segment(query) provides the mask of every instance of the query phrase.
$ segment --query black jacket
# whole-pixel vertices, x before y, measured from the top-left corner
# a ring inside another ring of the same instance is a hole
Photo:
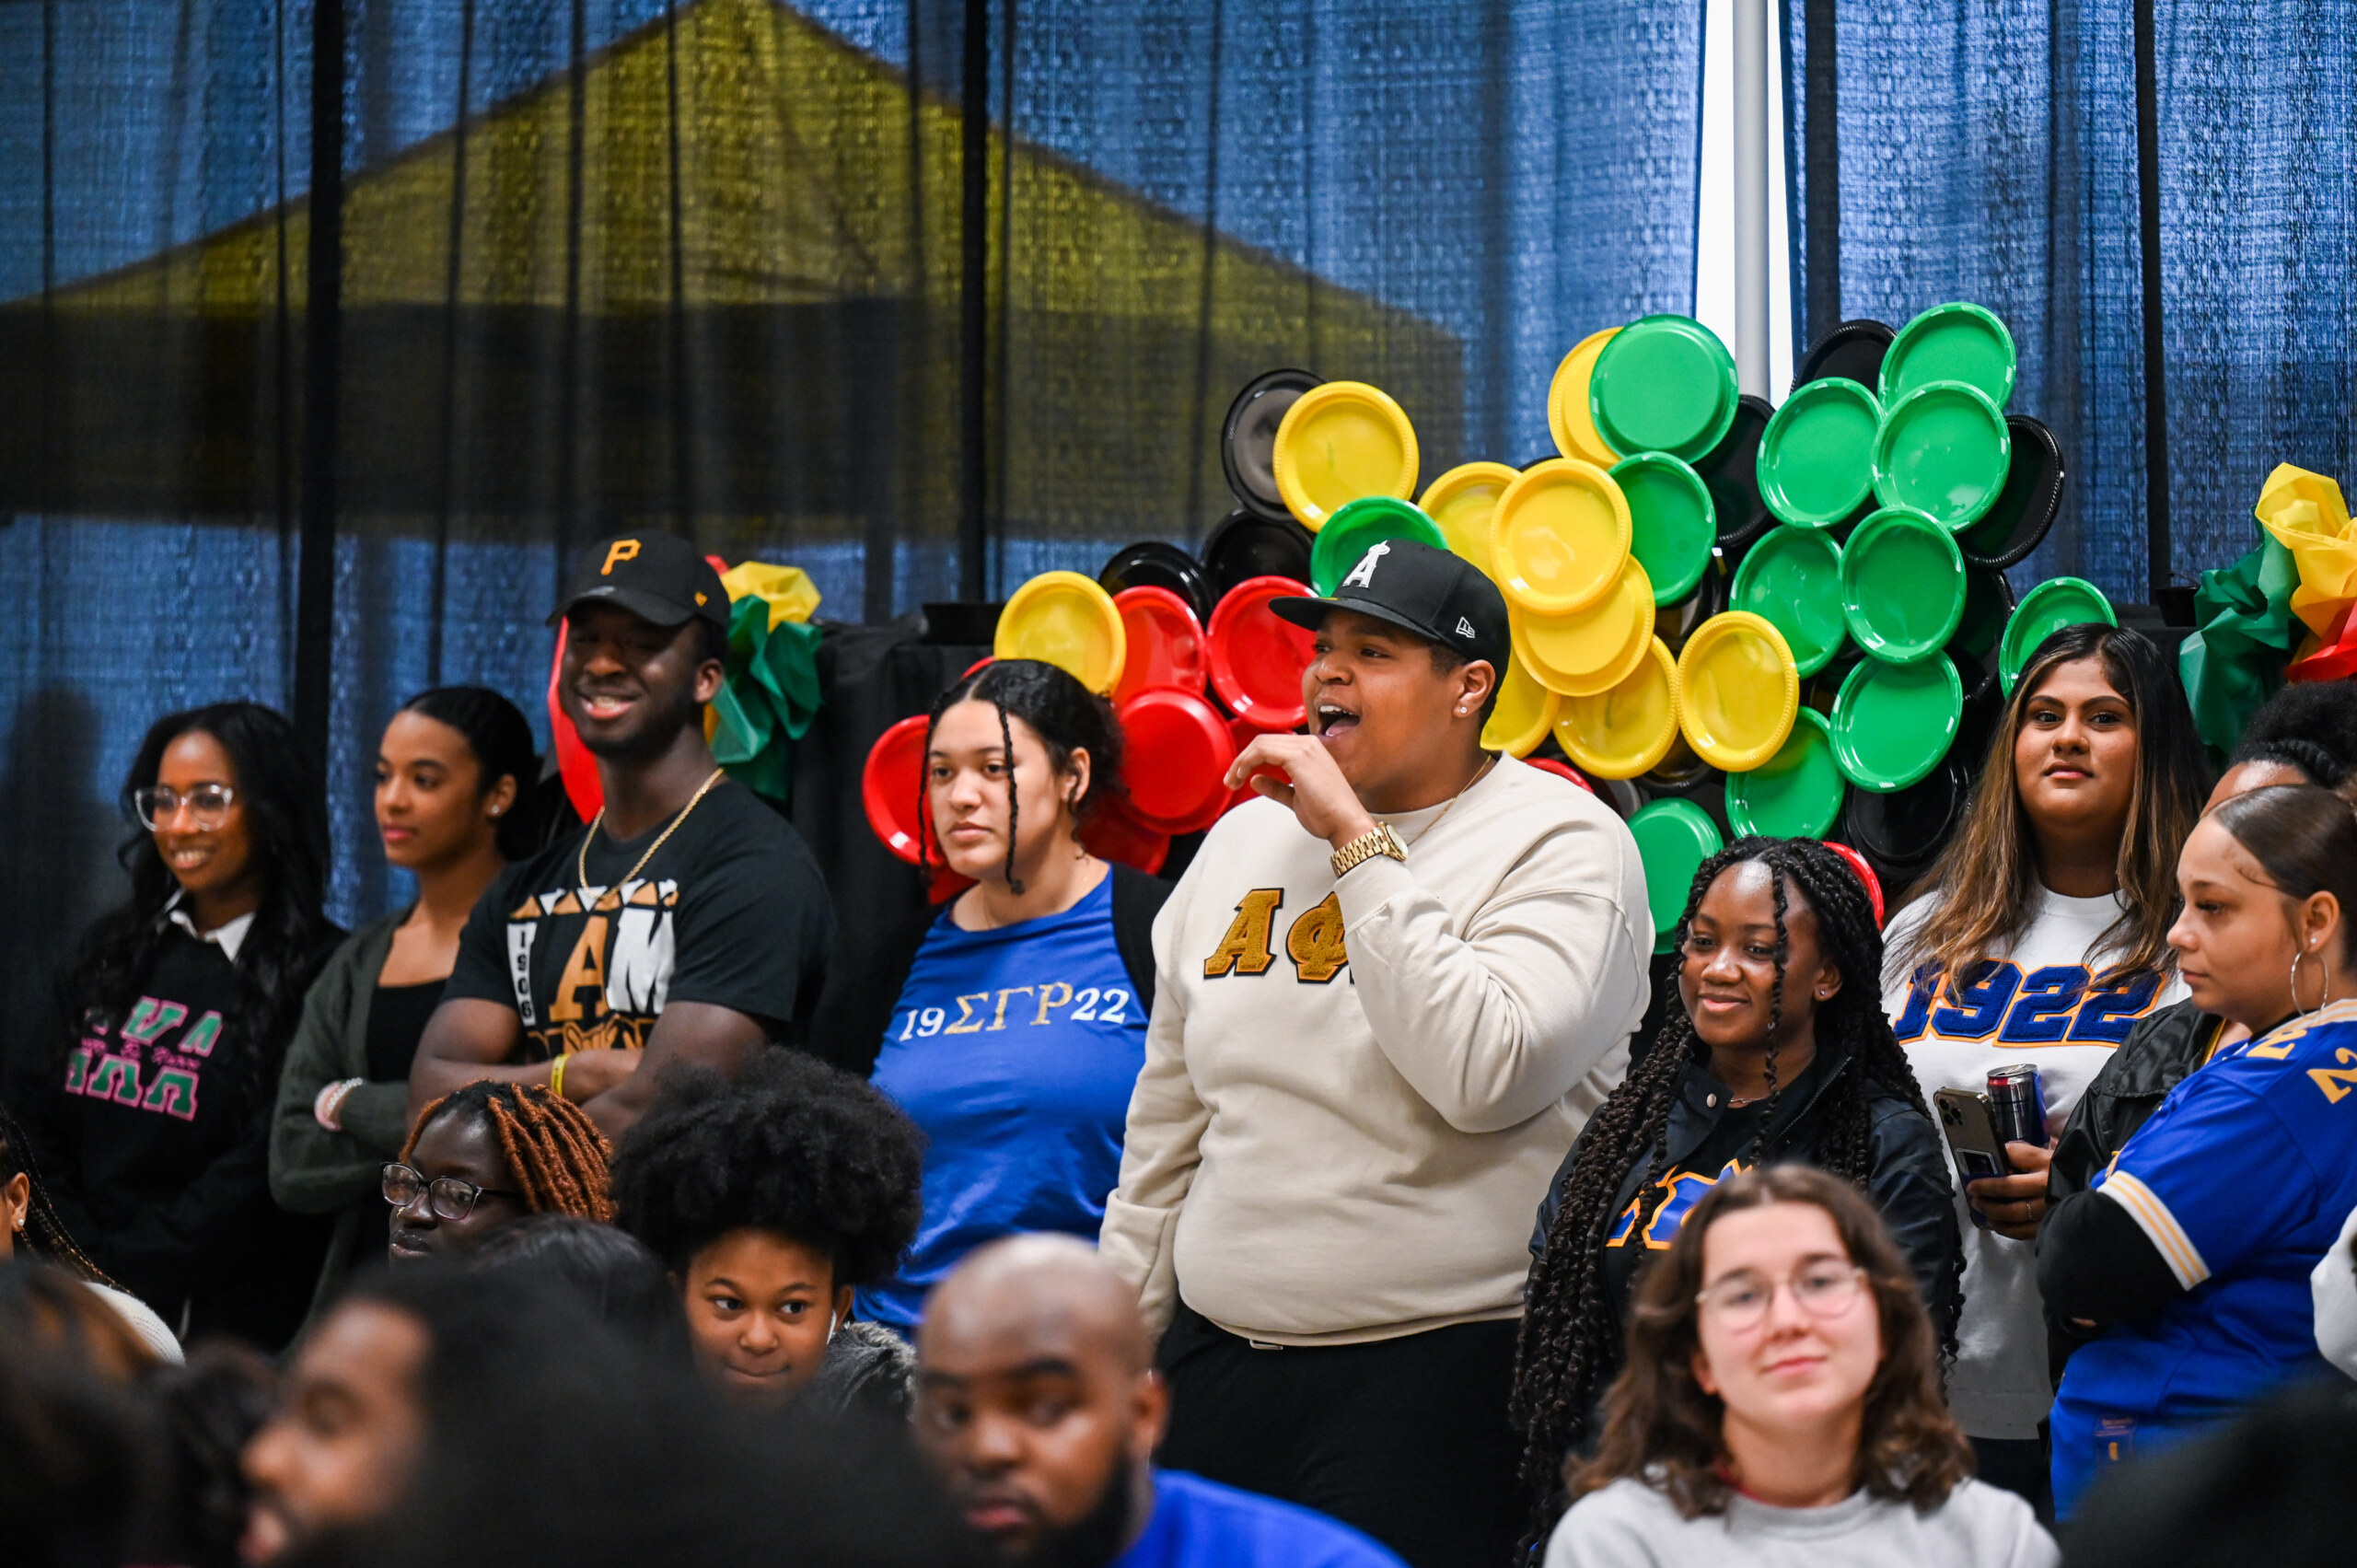
[[[1873,1173],[1866,1188],[1911,1265],[1943,1337],[1954,1328],[1961,1304],[1953,1283],[1961,1241],[1948,1163],[1941,1136],[1927,1115],[1908,1101],[1876,1086],[1869,1098],[1869,1145]],[[1808,1092],[1781,1101],[1766,1139],[1762,1161],[1815,1163],[1817,1143],[1825,1132],[1828,1097],[1853,1064],[1839,1047],[1825,1046],[1802,1078]],[[1730,1092],[1701,1063],[1688,1063],[1666,1124],[1667,1168],[1674,1168],[1708,1142],[1729,1109]],[[1530,1246],[1534,1260],[1541,1252],[1581,1146],[1576,1143],[1558,1170],[1540,1210]],[[1626,1209],[1645,1179],[1653,1151],[1646,1149],[1631,1166],[1615,1200],[1615,1214]],[[1624,1304],[1612,1303],[1617,1318]]]
[[[833,1064],[862,1076],[871,1076],[903,988],[926,935],[941,913],[941,905],[929,905],[902,923],[868,955],[838,949],[808,1036],[810,1050]],[[1112,918],[1116,946],[1143,1010],[1150,1016],[1155,991],[1155,966],[1152,947],[1152,924],[1171,890],[1171,885],[1117,862],[1110,865]]]
[[[2109,1319],[2146,1317],[2180,1289],[2140,1230],[2113,1206],[2073,1203],[2062,1214],[2065,1201],[2081,1197],[2174,1088],[2207,1061],[2215,1049],[2224,1021],[2185,999],[2142,1018],[2085,1090],[2057,1144],[2049,1173],[2049,1209],[2038,1236],[2041,1282],[2053,1275],[2058,1288],[2077,1284],[2082,1295],[2091,1275]],[[2058,1385],[2070,1354],[2103,1331],[2102,1328],[2081,1329],[2049,1306],[2045,1313],[2050,1374]],[[2069,1257],[2055,1252],[2068,1244]]]

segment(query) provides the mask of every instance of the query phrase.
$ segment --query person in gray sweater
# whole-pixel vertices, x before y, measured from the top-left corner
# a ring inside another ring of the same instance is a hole
[[[2022,1498],[1971,1479],[1971,1450],[1942,1401],[1934,1337],[1912,1276],[1871,1202],[1852,1184],[1809,1167],[1781,1164],[1723,1181],[1697,1202],[1666,1252],[1644,1276],[1631,1317],[1628,1362],[1606,1400],[1606,1434],[1593,1460],[1571,1460],[1565,1479],[1574,1501],[1549,1539],[1544,1568],[1828,1568],[1904,1563],[1936,1568],[2056,1568],[2060,1552]]]

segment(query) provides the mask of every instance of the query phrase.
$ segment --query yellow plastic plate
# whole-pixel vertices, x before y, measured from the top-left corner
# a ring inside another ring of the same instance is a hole
[[[1655,610],[1650,581],[1640,565],[1632,560],[1604,598],[1587,609],[1566,616],[1541,616],[1510,610],[1510,628],[1515,654],[1531,674],[1550,690],[1570,697],[1592,696],[1610,690],[1636,669],[1653,636]]]
[[[1631,558],[1631,516],[1622,491],[1602,468],[1578,459],[1557,459],[1542,461],[1518,475],[1500,497],[1491,523],[1492,575],[1510,604],[1533,616],[1564,616],[1595,605],[1613,589]]]
[[[1630,779],[1655,768],[1667,753],[1679,734],[1678,665],[1666,645],[1656,636],[1649,639],[1647,656],[1628,678],[1595,697],[1564,698],[1555,726],[1556,738],[1567,755],[1591,775],[1607,779]]]
[[[1503,750],[1520,760],[1538,747],[1557,721],[1562,696],[1542,685],[1525,667],[1519,657],[1510,656],[1501,681],[1497,703],[1482,732],[1481,743],[1485,749]]]
[[[1382,390],[1363,383],[1338,380],[1309,389],[1286,411],[1275,438],[1271,460],[1278,491],[1289,511],[1314,533],[1341,505],[1365,495],[1387,495],[1405,499],[1413,494],[1419,469],[1419,452],[1412,425],[1398,403]]]
[[[1490,543],[1491,522],[1500,497],[1519,476],[1517,470],[1504,463],[1478,461],[1463,464],[1444,473],[1426,489],[1419,505],[1439,525],[1451,551],[1494,579]]]
[[[1688,743],[1705,761],[1726,772],[1747,772],[1772,759],[1789,736],[1799,704],[1799,678],[1792,653],[1781,633],[1763,617],[1746,611],[1728,611],[1707,620],[1689,638],[1678,659],[1679,724]]]
[[[1126,659],[1127,641],[1123,621],[1110,596],[1092,579],[1074,572],[1058,571],[1039,575],[1023,584],[1007,601],[996,627],[993,654],[997,659],[1027,658],[1052,664],[1071,674],[1093,692],[1109,692],[1119,679]]]
[[[1561,362],[1550,386],[1548,411],[1550,432],[1562,455],[1608,468],[1620,457],[1606,443],[1594,424],[1590,403],[1590,383],[1593,368],[1604,347],[1620,329],[1616,327],[1597,331],[1579,342]]]

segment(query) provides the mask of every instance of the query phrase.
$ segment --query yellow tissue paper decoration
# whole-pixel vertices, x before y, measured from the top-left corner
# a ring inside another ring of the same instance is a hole
[[[2259,523],[2291,552],[2300,579],[2290,598],[2291,611],[2319,638],[2331,634],[2335,623],[2357,597],[2357,538],[2351,538],[2350,513],[2337,482],[2287,463],[2279,465],[2268,477],[2254,512]]]
[[[788,622],[807,623],[820,602],[820,592],[807,573],[799,568],[748,560],[722,574],[721,581],[732,602],[752,596],[765,600],[769,607],[768,630]]]

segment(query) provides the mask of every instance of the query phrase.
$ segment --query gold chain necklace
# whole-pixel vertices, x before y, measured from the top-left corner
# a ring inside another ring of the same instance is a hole
[[[634,880],[668,840],[687,819],[714,784],[722,778],[726,769],[716,767],[687,803],[629,871],[612,886],[623,887]],[[602,823],[606,808],[602,806],[593,819],[581,843],[577,860],[578,887],[585,898],[589,888],[586,865],[586,851]]]
[[[1466,785],[1446,802],[1438,814],[1402,847],[1411,847],[1435,829],[1460,797],[1481,781],[1494,763],[1497,754],[1491,754]]]

